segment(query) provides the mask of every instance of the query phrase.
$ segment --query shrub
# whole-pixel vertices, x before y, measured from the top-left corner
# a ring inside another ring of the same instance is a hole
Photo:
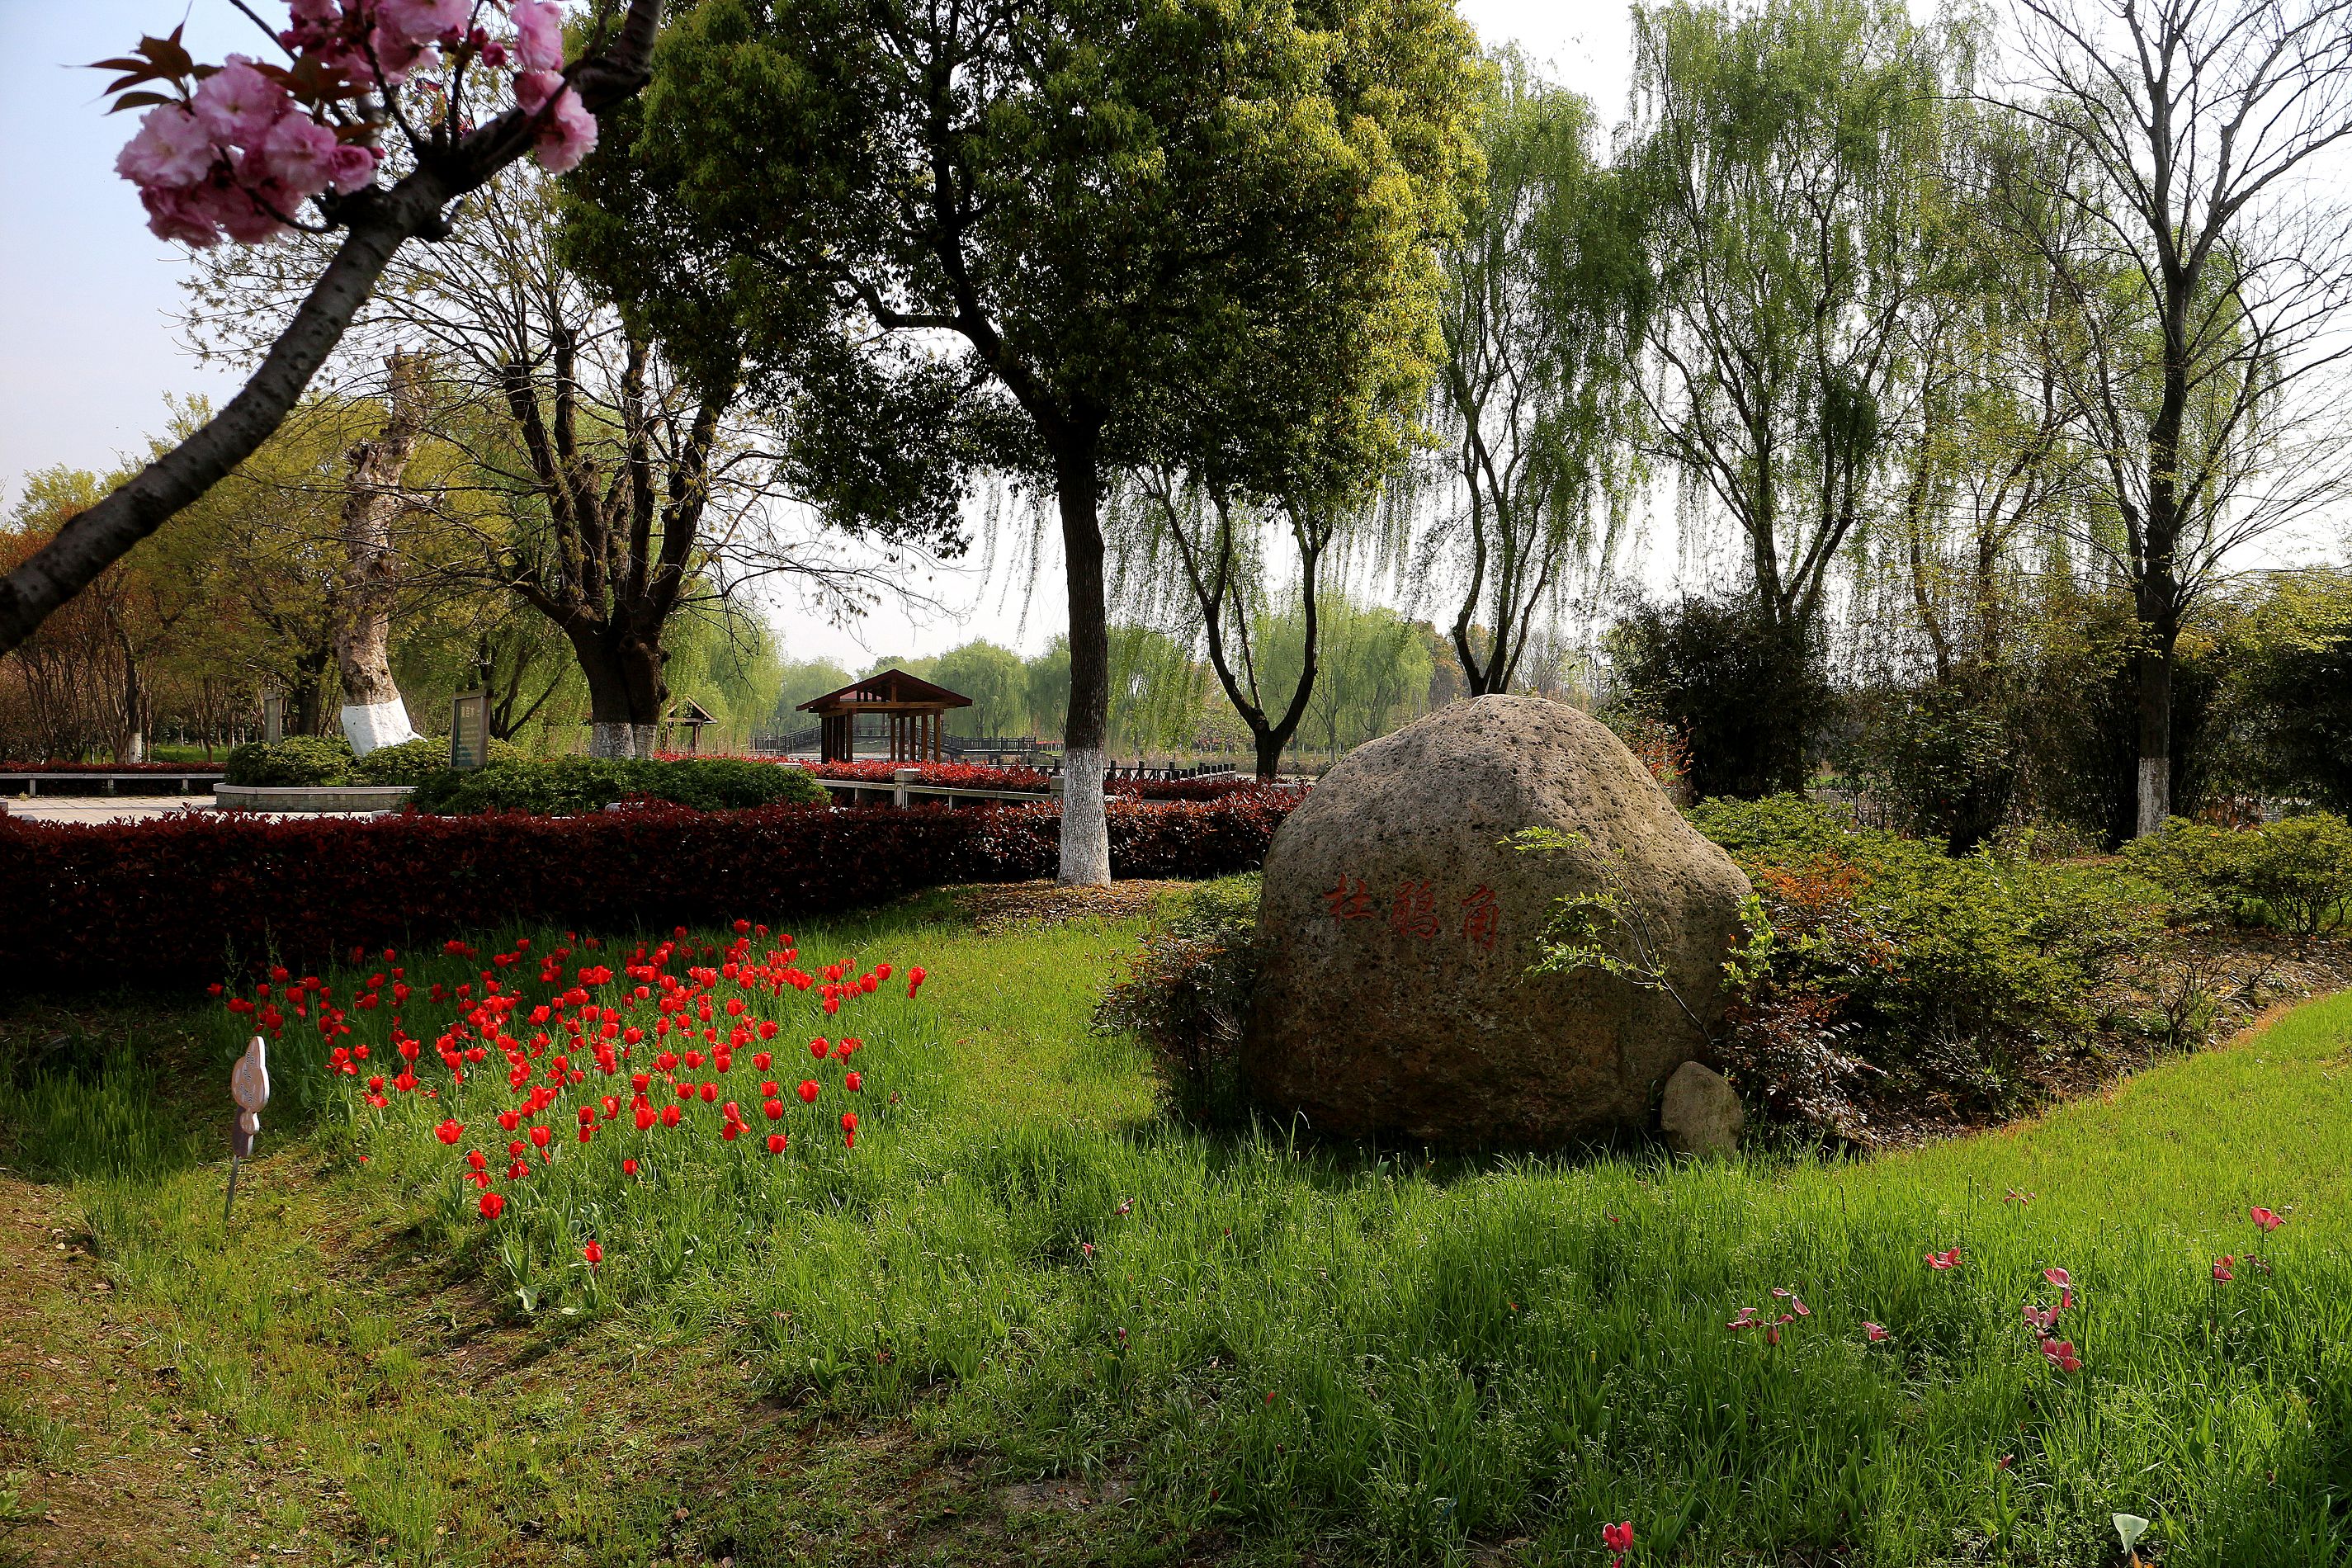
[[[712,815],[656,805],[625,812],[554,818],[517,814],[265,820],[241,814],[186,814],[125,823],[61,824],[0,817],[0,909],[44,911],[43,919],[0,921],[0,989],[28,990],[202,984],[277,951],[289,964],[319,963],[360,946],[404,945],[509,920],[613,930],[838,911],[871,906],[919,888],[957,881],[1018,880],[1051,875],[1057,858],[1058,808],[1046,805],[962,810],[782,806]],[[1108,812],[1112,868],[1118,877],[1202,879],[1255,868],[1295,796],[1261,791],[1213,803],[1112,803]]]
[[[1108,988],[1094,1015],[1097,1029],[1131,1034],[1145,1046],[1168,1107],[1178,1118],[1200,1125],[1233,1125],[1244,1117],[1248,1101],[1239,1071],[1239,1055],[1257,967],[1255,947],[1259,894],[1255,875],[1211,883],[1186,895],[1165,927],[1146,934],[1126,976]]]
[[[344,782],[355,760],[348,742],[340,736],[292,736],[275,742],[253,742],[233,749],[226,760],[223,781],[230,784],[249,787],[289,787],[338,785]]]
[[[1964,855],[1992,836],[2008,816],[2021,773],[2024,742],[2000,673],[1988,671],[1916,690],[1883,693],[1864,718],[1861,763],[1870,787],[1895,808],[1900,825],[1908,831],[1942,840],[1951,855]]]
[[[1687,742],[1693,791],[1701,797],[1726,795],[1751,797],[1802,785],[1814,741],[1825,728],[1836,704],[1819,637],[1770,623],[1749,599],[1685,599],[1672,606],[1643,606],[1621,622],[1612,634],[1612,650],[1631,708],[1653,717]]]
[[[1845,1056],[1922,1087],[2000,1108],[2012,1098],[2017,1069],[2029,1060],[2084,1039],[2099,1020],[2105,992],[2161,935],[2164,895],[2147,879],[2112,867],[2044,866],[1981,851],[1959,858],[1889,833],[1841,828],[1836,813],[1790,796],[1747,804],[1710,803],[1694,817],[1749,874],[1772,931],[1768,961],[1752,979],[1726,1051],[1729,1072],[1766,1110],[1839,1131],[1843,1076],[1834,1058]],[[1789,1082],[1786,1093],[1754,1095],[1757,1077]],[[1742,1063],[1740,1026],[1757,1056]]]
[[[1855,831],[1852,811],[1842,805],[1820,803],[1798,794],[1779,794],[1754,800],[1717,798],[1702,802],[1688,814],[1693,826],[1738,860],[1780,864],[1843,848],[1852,843]]]
[[[735,759],[667,762],[650,760],[569,758],[546,761],[507,761],[472,771],[444,770],[426,776],[410,800],[419,811],[452,815],[513,810],[542,816],[576,815],[632,799],[664,802],[706,811],[744,809],[787,804],[824,804],[830,796],[804,770]]]
[[[2318,813],[2283,819],[2253,831],[2254,845],[2246,868],[2246,890],[2268,910],[2273,921],[2301,936],[2315,935],[2323,926],[2340,921],[2352,900],[2352,826],[2333,814]]]
[[[449,769],[450,741],[445,737],[421,737],[397,745],[381,748],[356,761],[349,771],[352,783],[382,785],[415,785]],[[512,742],[493,737],[487,742],[488,760],[491,765],[521,761],[525,753]]]
[[[2250,829],[2231,829],[2174,818],[2162,832],[2126,846],[2126,860],[2171,894],[2177,911],[2192,919],[2225,917],[2240,924],[2271,923],[2305,937],[2342,920],[2352,904],[2352,825],[2331,814],[2316,812]]]

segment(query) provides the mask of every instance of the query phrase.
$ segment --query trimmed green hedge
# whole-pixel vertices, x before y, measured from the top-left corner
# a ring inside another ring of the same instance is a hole
[[[275,742],[254,742],[234,748],[226,761],[224,783],[247,787],[296,787],[341,784],[355,761],[349,742],[339,736],[292,736]]]
[[[545,816],[577,815],[631,799],[660,801],[705,811],[749,808],[786,804],[826,804],[830,795],[804,769],[730,759],[687,761],[560,759],[499,763],[474,772],[440,771],[420,783],[410,801],[420,811],[448,815],[514,810]]]

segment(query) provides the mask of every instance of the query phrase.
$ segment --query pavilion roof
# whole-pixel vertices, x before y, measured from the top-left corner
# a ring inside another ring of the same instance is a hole
[[[972,705],[971,699],[893,668],[797,705],[799,710],[824,714],[857,711],[935,710]]]

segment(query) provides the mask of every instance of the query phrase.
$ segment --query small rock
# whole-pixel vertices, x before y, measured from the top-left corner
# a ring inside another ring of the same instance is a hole
[[[1660,1127],[1670,1147],[1677,1153],[1696,1157],[1735,1153],[1745,1116],[1736,1092],[1725,1078],[1695,1061],[1684,1063],[1670,1078],[1663,1095]]]

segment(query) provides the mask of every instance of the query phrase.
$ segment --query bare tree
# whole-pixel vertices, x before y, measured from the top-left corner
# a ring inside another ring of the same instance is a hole
[[[2186,616],[2239,547],[2347,492],[2332,368],[2347,350],[2341,315],[2352,280],[2352,215],[2319,181],[2325,161],[2352,132],[2352,0],[2017,0],[2029,74],[2012,107],[2053,132],[2059,155],[2018,165],[2009,217],[2035,245],[2071,309],[2073,346],[2052,360],[2104,476],[2105,521],[2087,534],[2129,586],[2137,617],[2138,833],[2157,832],[2171,810],[2171,699],[2176,645]]]
[[[0,654],[21,644],[47,615],[254,453],[290,414],[397,252],[411,239],[444,237],[453,204],[530,153],[540,132],[539,115],[516,109],[471,130],[455,100],[431,125],[414,127],[404,118],[410,170],[389,187],[371,187],[333,202],[323,214],[345,237],[247,384],[213,418],[59,531],[55,539],[0,580]],[[664,0],[631,0],[615,30],[610,5],[600,5],[593,31],[599,45],[566,68],[565,76],[590,112],[599,112],[633,95],[645,81]]]

